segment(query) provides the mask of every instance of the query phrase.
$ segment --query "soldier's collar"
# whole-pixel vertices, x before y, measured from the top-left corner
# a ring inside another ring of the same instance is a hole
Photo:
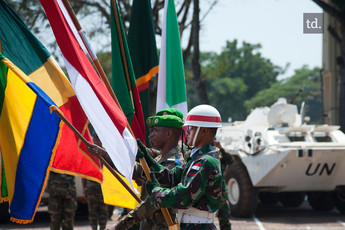
[[[208,144],[209,145],[206,145],[200,148],[194,149],[192,151],[190,157],[192,157],[194,159],[200,157],[200,155],[203,155],[215,150],[216,150],[216,147],[212,145]]]

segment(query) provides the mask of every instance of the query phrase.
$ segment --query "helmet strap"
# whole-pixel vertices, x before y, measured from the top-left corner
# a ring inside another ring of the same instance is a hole
[[[195,147],[195,143],[200,130],[200,127],[197,127],[197,129],[193,138],[192,146]]]

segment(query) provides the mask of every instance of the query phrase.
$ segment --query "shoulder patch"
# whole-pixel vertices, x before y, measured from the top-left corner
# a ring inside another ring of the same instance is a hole
[[[200,169],[201,163],[195,163],[192,167],[191,169],[198,171]]]

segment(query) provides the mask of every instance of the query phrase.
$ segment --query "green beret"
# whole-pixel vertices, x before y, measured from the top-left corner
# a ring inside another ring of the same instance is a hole
[[[183,116],[182,112],[177,109],[173,108],[168,108],[163,110],[162,110],[156,113],[156,116],[169,115],[173,115],[178,117],[182,120],[183,120]]]
[[[146,121],[146,123],[148,127],[152,127],[154,124],[153,125],[153,120],[154,116],[150,116],[152,117],[148,117]]]
[[[156,126],[170,127],[177,128],[182,128],[184,123],[181,118],[178,117],[174,115],[165,115],[161,116],[155,116],[153,119],[153,125]]]

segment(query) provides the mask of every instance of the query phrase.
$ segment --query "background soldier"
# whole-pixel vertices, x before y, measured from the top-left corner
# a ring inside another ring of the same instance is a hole
[[[177,166],[171,170],[165,168],[154,161],[147,152],[146,148],[139,142],[139,146],[142,153],[138,151],[137,158],[144,157],[150,166],[152,166],[152,170],[157,172],[157,180],[154,172],[151,173],[152,181],[145,182],[147,191],[151,196],[151,200],[156,207],[179,208],[177,214],[181,229],[217,229],[213,223],[215,214],[219,207],[222,193],[222,178],[218,152],[216,148],[213,144],[215,135],[218,127],[221,127],[221,118],[219,113],[214,107],[207,105],[201,105],[194,108],[188,113],[185,125],[187,125],[187,144],[194,147],[186,164],[181,167]],[[163,188],[160,184],[170,184],[171,189]]]
[[[230,206],[228,198],[228,193],[225,181],[224,180],[224,175],[226,168],[234,162],[234,159],[232,155],[224,150],[218,140],[215,140],[215,144],[218,149],[219,149],[220,153],[221,171],[222,169],[223,181],[222,188],[223,192],[222,195],[220,208],[219,208],[217,216],[219,221],[220,229],[223,230],[229,230],[231,229],[230,216]]]
[[[101,186],[98,182],[96,182],[89,180],[85,180],[84,178],[83,182],[85,182],[86,196],[87,201],[88,205],[89,217],[89,221],[92,228],[92,230],[97,230],[99,225],[100,226],[99,230],[103,230],[105,229],[108,217],[108,206],[104,203],[102,191]],[[101,146],[102,146],[102,144],[99,138],[95,132],[93,135],[93,140],[96,145]]]
[[[155,147],[159,149],[161,154],[154,159],[160,164],[172,169],[177,165],[181,166],[184,162],[184,160],[180,146],[178,145],[179,139],[183,131],[182,126],[183,126],[183,122],[181,118],[174,115],[164,115],[152,117],[150,119],[154,127],[152,134],[150,136],[150,140],[152,137]],[[151,205],[149,198],[144,201],[137,208],[133,210],[116,224],[113,228],[117,230],[126,229],[145,219],[145,221],[141,225],[141,229],[167,229],[168,227],[163,216],[162,212],[158,209]],[[175,218],[176,210],[169,210],[170,213],[173,219]],[[152,222],[146,220],[147,217],[152,217]]]
[[[49,195],[48,210],[50,217],[51,222],[50,226],[52,230],[59,230],[61,225],[63,230],[69,230],[73,229],[74,225],[74,220],[75,212],[77,208],[76,193],[76,189],[74,176],[63,174],[59,174],[51,171],[49,176],[47,188]]]

